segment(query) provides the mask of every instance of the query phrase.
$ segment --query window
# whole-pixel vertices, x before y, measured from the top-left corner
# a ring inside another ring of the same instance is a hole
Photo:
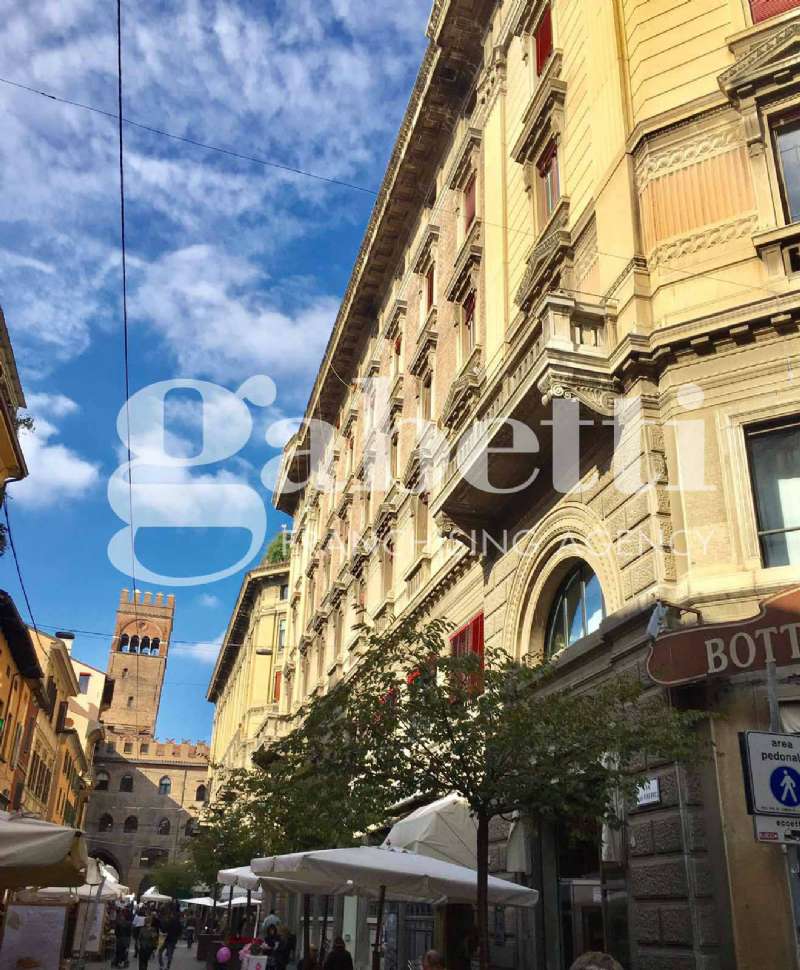
[[[119,789],[122,792],[133,792],[133,776],[129,774],[126,774],[121,777]]]
[[[280,701],[281,685],[282,675],[281,671],[276,671],[274,675],[273,694],[273,703],[277,703]]]
[[[786,219],[791,222],[800,221],[800,116],[796,116],[784,123],[776,125],[773,130],[782,189],[783,200]]]
[[[286,618],[280,618],[278,624],[278,650],[283,651],[285,647],[287,622]]]
[[[119,648],[121,652],[129,652],[129,637],[127,634],[123,634],[120,638],[120,646]]]
[[[122,673],[122,677],[123,679],[127,677],[128,673],[128,668],[123,668]]]
[[[540,214],[542,227],[550,217],[558,204],[560,197],[560,187],[559,183],[557,150],[555,144],[551,144],[545,151],[537,164]]]
[[[800,0],[750,0],[751,14],[754,24],[775,16],[797,6]]]
[[[140,865],[146,869],[155,865],[168,857],[168,851],[164,849],[153,847],[145,849],[141,854],[140,859]]]
[[[123,752],[126,753],[132,753],[133,749],[133,745],[132,742],[125,742],[123,746]]]
[[[796,418],[746,430],[747,444],[762,561],[766,567],[800,564],[800,419]]]
[[[137,653],[139,648],[139,639],[138,635],[134,635],[130,641],[130,653]]]
[[[415,545],[414,556],[414,560],[422,553],[428,541],[429,514],[428,499],[428,495],[420,495],[415,498],[414,509]]]
[[[141,743],[140,746],[140,754],[148,754],[149,752],[149,743]]]
[[[476,341],[475,336],[475,292],[471,291],[463,302],[461,309],[460,348],[461,360],[462,364],[467,361],[475,346]]]
[[[432,416],[432,375],[429,371],[423,378],[421,383],[419,400],[420,418],[425,421],[430,421]]]
[[[87,694],[90,680],[90,675],[87,673],[80,673],[79,676],[79,694]]]
[[[587,564],[582,563],[571,571],[561,585],[555,598],[546,629],[545,656],[548,658],[598,629],[605,614],[604,600],[599,581],[594,573]]]
[[[465,233],[470,229],[475,220],[476,214],[476,177],[474,173],[465,186],[463,194],[464,228]]]
[[[171,792],[171,780],[168,776],[164,776],[160,779],[159,786],[159,793],[162,795],[169,795]]]
[[[537,76],[541,76],[553,50],[552,19],[549,3],[545,8],[534,32],[535,55]]]
[[[483,664],[484,648],[484,613],[479,613],[450,637],[451,653],[456,657],[467,657],[472,655],[479,658],[481,669]],[[480,671],[468,674],[471,688],[475,690],[480,690],[481,682],[481,675]]]
[[[394,550],[392,541],[387,538],[384,542],[382,553],[382,594],[384,598],[389,597],[393,591],[394,581]]]
[[[99,818],[98,827],[99,832],[109,832],[113,830],[113,817],[109,814],[104,814]]]
[[[133,707],[134,697],[130,695],[127,699],[127,708],[130,708],[129,709]]]
[[[160,638],[154,637],[151,642],[151,655],[158,655],[160,652]]]
[[[137,817],[133,816],[129,816],[125,820],[123,828],[124,832],[128,833],[132,833],[138,831],[138,821]]]
[[[171,824],[168,818],[162,818],[159,822],[157,827],[157,831],[158,835],[165,836],[170,834],[171,828]]]
[[[424,316],[426,317],[435,304],[435,263],[432,262],[429,267],[425,275],[424,282]]]
[[[284,584],[280,586],[280,600],[288,600],[288,593],[289,589],[288,585]]]
[[[396,377],[401,373],[402,367],[402,337],[398,335],[395,339],[393,346],[392,361],[392,376]]]
[[[391,436],[390,440],[389,457],[389,473],[392,481],[397,479],[399,472],[398,464],[399,460],[399,434],[396,430]]]
[[[191,837],[195,835],[197,831],[197,824],[196,820],[191,818],[186,821],[185,827],[185,833],[187,837]]]
[[[141,646],[141,654],[149,654],[150,646],[150,640],[149,636],[142,637]]]
[[[205,802],[207,795],[206,785],[202,784],[197,787],[195,797],[195,801],[201,802]]]

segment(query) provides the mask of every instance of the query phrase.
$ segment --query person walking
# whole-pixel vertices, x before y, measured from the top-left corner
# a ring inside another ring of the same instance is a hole
[[[269,913],[262,922],[260,930],[262,939],[266,939],[269,927],[273,926],[277,929],[280,923],[280,919],[276,914],[274,909],[271,909]]]
[[[164,970],[164,957],[166,953],[166,964],[167,970],[171,967],[175,949],[180,938],[183,932],[183,928],[179,913],[176,911],[171,914],[162,927],[164,938],[158,953],[159,969]]]
[[[352,956],[346,948],[342,936],[338,936],[334,939],[331,951],[325,959],[323,970],[354,970]]]
[[[132,935],[134,947],[134,956],[138,958],[138,946],[139,936],[142,928],[145,924],[146,919],[144,910],[140,909],[134,915],[132,923]]]
[[[138,960],[139,970],[147,970],[150,959],[158,944],[158,932],[152,924],[152,918],[147,918],[144,925],[140,930],[139,939]]]
[[[584,954],[577,958],[570,967],[570,970],[624,970],[619,962],[610,955],[595,951],[591,951]]]
[[[116,919],[114,926],[115,942],[115,952],[114,967],[128,967],[128,954],[130,945],[132,928],[126,910],[119,910]]]

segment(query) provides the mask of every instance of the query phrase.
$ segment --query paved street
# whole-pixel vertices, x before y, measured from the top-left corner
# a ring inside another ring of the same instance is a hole
[[[172,970],[204,970],[206,964],[197,962],[195,956],[195,948],[189,949],[183,941],[176,948],[172,965]],[[94,966],[101,970],[113,970],[111,961],[100,964],[87,964],[87,970]],[[138,961],[133,956],[133,948],[131,947],[130,953],[129,970],[138,970]],[[148,965],[148,970],[158,970],[157,956],[153,955]]]

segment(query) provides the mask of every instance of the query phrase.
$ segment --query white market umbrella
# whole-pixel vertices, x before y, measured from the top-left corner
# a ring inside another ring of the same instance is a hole
[[[217,877],[217,882],[225,886],[231,886],[246,890],[253,890],[258,888],[261,881],[260,877],[255,874],[250,866],[241,867],[219,870]]]
[[[464,798],[455,794],[451,794],[415,810],[393,826],[383,844],[386,847],[405,849],[422,855],[474,869],[477,865],[477,821],[470,811],[469,805]]]
[[[451,902],[475,903],[477,898],[477,873],[473,869],[410,852],[388,848],[360,846],[355,848],[333,849],[297,853],[252,860],[251,867],[256,875],[273,877],[288,883],[314,885],[317,893],[381,897],[384,893],[391,898],[408,901]],[[488,880],[488,901],[492,905],[534,906],[538,899],[538,891],[490,876]]]
[[[88,855],[85,838],[82,832],[71,827],[61,826],[28,817],[0,812],[0,890],[20,888],[28,886],[80,886],[84,885],[88,862]]]
[[[157,887],[153,886],[141,894],[140,898],[142,901],[153,902],[171,902],[172,897],[159,893]]]

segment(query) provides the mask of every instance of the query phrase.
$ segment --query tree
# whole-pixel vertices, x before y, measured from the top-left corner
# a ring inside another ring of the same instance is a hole
[[[153,885],[155,885],[160,893],[170,896],[174,899],[191,897],[193,893],[193,888],[197,881],[198,875],[194,866],[188,859],[183,861],[167,862],[162,863],[153,868],[152,873]]]
[[[264,558],[264,562],[270,565],[284,563],[289,557],[289,538],[285,530],[281,530],[281,532],[274,536],[267,548]]]
[[[355,790],[370,793],[365,803],[373,810],[421,792],[433,798],[454,792],[466,798],[477,821],[478,892],[477,915],[481,968],[488,968],[488,825],[493,816],[519,810],[537,819],[579,819],[586,828],[621,824],[620,801],[632,797],[644,774],[649,758],[664,761],[689,760],[698,751],[694,726],[706,713],[674,710],[658,697],[647,697],[638,678],[613,678],[585,692],[556,690],[553,665],[517,661],[498,649],[487,649],[484,655],[454,656],[447,640],[449,625],[440,620],[418,626],[407,621],[384,635],[371,635],[357,674],[340,689],[335,705],[338,716],[328,734],[335,743],[319,752],[316,768],[324,774],[350,758],[358,760],[349,779]]]

